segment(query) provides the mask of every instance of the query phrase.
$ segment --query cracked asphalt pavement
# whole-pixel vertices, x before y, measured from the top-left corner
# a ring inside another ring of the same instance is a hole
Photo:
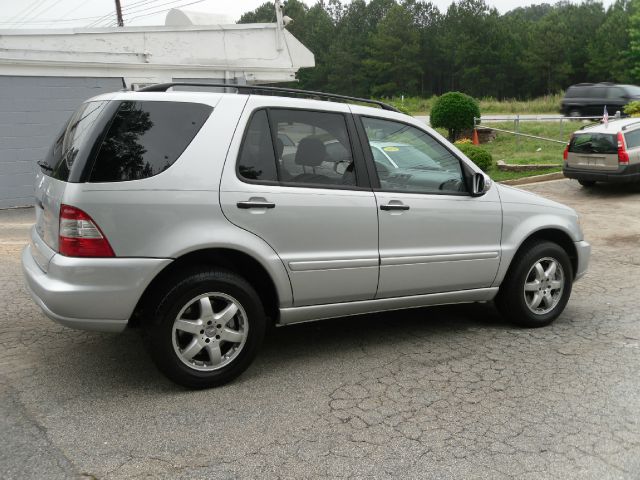
[[[172,384],[155,370],[136,331],[115,335],[73,331],[47,320],[25,292],[18,258],[34,216],[31,209],[0,211],[0,478],[15,478],[295,478],[640,479],[640,187],[601,186],[584,190],[576,182],[561,180],[523,187],[573,206],[581,213],[586,237],[594,246],[589,274],[577,283],[565,313],[550,327],[532,330],[511,327],[489,304],[438,307],[341,319],[288,327],[271,332],[254,364],[237,380],[224,388],[189,392]]]

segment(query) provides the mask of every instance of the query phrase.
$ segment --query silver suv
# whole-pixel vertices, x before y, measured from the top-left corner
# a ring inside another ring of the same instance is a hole
[[[590,252],[573,209],[529,193],[493,183],[473,163],[435,131],[379,102],[313,93],[317,99],[299,98],[309,92],[240,86],[235,93],[181,91],[167,84],[136,92],[120,92],[96,97],[83,104],[70,120],[41,164],[36,187],[36,224],[21,259],[29,292],[49,318],[78,329],[117,332],[130,325],[146,328],[153,358],[161,370],[176,383],[195,388],[221,385],[242,373],[253,359],[269,324],[282,325],[337,317],[442,304],[495,301],[502,312],[519,326],[538,327],[552,322],[565,308],[574,282],[586,272]]]
[[[563,173],[568,178],[577,179],[582,186],[591,187],[597,182],[620,183],[640,182],[640,118],[614,119],[605,123],[587,126],[573,133],[564,151]]]

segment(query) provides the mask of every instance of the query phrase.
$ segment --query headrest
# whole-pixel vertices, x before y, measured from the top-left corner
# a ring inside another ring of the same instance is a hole
[[[316,137],[305,137],[299,142],[295,158],[295,163],[298,165],[316,167],[322,164],[326,157],[326,149],[324,143]]]

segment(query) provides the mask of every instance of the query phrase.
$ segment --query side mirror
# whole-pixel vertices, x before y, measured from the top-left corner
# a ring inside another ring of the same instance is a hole
[[[488,192],[491,186],[491,179],[483,173],[478,173],[469,166],[464,164],[465,181],[467,189],[471,196],[476,197],[482,196]]]
[[[471,195],[475,197],[481,196],[485,194],[489,189],[491,180],[482,173],[474,173],[472,178],[472,182]]]

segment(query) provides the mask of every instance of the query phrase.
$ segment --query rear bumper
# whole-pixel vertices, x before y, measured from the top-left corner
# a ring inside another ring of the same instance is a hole
[[[563,173],[565,177],[578,180],[594,181],[618,183],[640,182],[640,164],[632,164],[634,165],[623,166],[619,166],[617,170],[603,171],[583,169],[578,169],[565,166],[563,169]]]
[[[22,252],[22,267],[27,288],[34,300],[49,318],[68,327],[84,330],[111,332],[120,332],[126,327],[138,301],[151,280],[167,265],[171,263],[170,259],[124,258],[103,258],[95,259],[66,257],[55,253],[48,264],[46,273],[37,265],[32,252],[32,246],[28,245]]]
[[[575,242],[575,244],[577,255],[577,269],[574,276],[574,281],[579,279],[586,274],[589,265],[591,249],[591,245],[587,242],[583,240],[579,242]]]

